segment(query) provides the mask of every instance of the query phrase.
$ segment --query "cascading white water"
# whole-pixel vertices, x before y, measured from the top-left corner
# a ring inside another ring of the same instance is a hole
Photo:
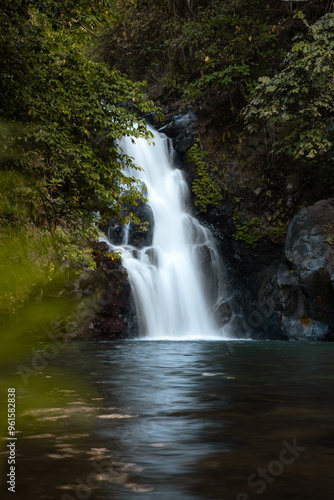
[[[119,145],[122,151],[134,159],[134,163],[144,170],[132,170],[125,173],[136,177],[146,185],[148,202],[152,210],[154,219],[154,231],[152,245],[138,249],[128,243],[128,227],[124,229],[123,243],[119,247],[112,243],[113,248],[122,251],[122,262],[127,271],[134,299],[141,335],[150,338],[162,338],[180,339],[221,337],[214,319],[213,310],[222,297],[223,289],[221,281],[222,271],[219,257],[214,240],[209,230],[203,227],[189,212],[186,207],[189,197],[188,187],[180,170],[173,168],[171,141],[164,136],[150,129],[154,136],[154,140],[123,138]]]

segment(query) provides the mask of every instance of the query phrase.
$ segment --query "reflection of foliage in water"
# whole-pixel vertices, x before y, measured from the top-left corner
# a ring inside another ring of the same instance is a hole
[[[63,395],[54,391],[54,378],[61,376],[61,385],[64,392],[74,392],[79,396],[88,397],[93,411],[95,403],[91,402],[94,392],[89,384],[76,379],[69,369],[66,376],[55,367],[55,360],[64,356],[67,349],[66,344],[52,332],[56,322],[66,320],[75,309],[73,303],[61,295],[64,278],[68,279],[75,273],[75,269],[65,268],[64,273],[57,273],[52,264],[52,240],[49,234],[44,235],[36,229],[31,229],[22,234],[18,234],[13,231],[3,230],[0,235],[0,313],[1,347],[0,355],[1,373],[0,389],[3,401],[0,425],[0,435],[8,438],[7,399],[7,389],[13,387],[16,391],[16,427],[18,440],[26,435],[24,431],[32,426],[36,429],[42,428],[43,424],[37,409],[52,413],[52,409],[56,406],[63,419],[70,419],[85,429],[89,423],[81,409],[74,406],[69,414],[66,408],[68,401]],[[48,433],[57,432],[57,419],[51,418],[48,422]],[[0,468],[7,467],[7,454],[1,456]],[[8,440],[3,440],[4,451]]]
[[[66,401],[53,392],[52,379],[59,375],[54,365],[55,358],[64,359],[65,347],[61,340],[48,336],[58,320],[65,321],[74,310],[73,303],[67,300],[63,291],[63,280],[68,281],[85,268],[94,266],[88,242],[96,239],[96,211],[102,217],[138,221],[130,207],[142,196],[135,178],[123,176],[122,167],[131,161],[120,153],[114,142],[131,131],[134,136],[149,137],[145,124],[137,117],[134,107],[142,112],[150,111],[154,106],[146,100],[142,84],[132,82],[122,74],[90,59],[86,52],[90,41],[102,28],[114,22],[109,13],[114,1],[92,2],[85,0],[70,3],[51,0],[46,2],[2,0],[0,10],[0,57],[1,61],[0,90],[2,97],[0,104],[0,262],[0,316],[1,346],[0,361],[2,365],[1,394],[6,395],[8,387],[16,387],[18,430],[22,431],[29,411],[38,408],[58,408],[65,413]],[[92,392],[89,385],[77,381],[70,371],[67,376],[62,375],[62,389],[73,390],[88,397]],[[2,412],[0,427],[2,436],[7,436],[7,416]],[[37,428],[41,423],[39,414],[29,414]],[[49,420],[50,434],[56,429],[56,420]],[[73,414],[81,422],[79,407]]]

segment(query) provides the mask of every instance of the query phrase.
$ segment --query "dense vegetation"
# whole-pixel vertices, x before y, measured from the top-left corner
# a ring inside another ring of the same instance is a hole
[[[333,6],[330,0],[287,1],[279,0],[86,0],[3,0],[0,9],[0,55],[2,63],[0,77],[0,162],[1,288],[5,292],[1,305],[7,307],[23,297],[38,279],[50,280],[61,262],[80,270],[83,265],[92,265],[90,241],[96,239],[98,219],[112,219],[121,224],[129,218],[139,223],[132,206],[142,194],[134,179],[122,175],[122,165],[130,161],[118,152],[115,142],[125,134],[148,134],[139,116],[154,108],[145,93],[168,112],[192,107],[200,118],[199,137],[186,156],[193,167],[193,191],[195,204],[204,213],[225,201],[233,206],[234,238],[253,247],[263,235],[275,240],[284,236],[286,225],[300,207],[333,194],[334,87],[334,21]],[[39,264],[30,281],[17,264],[26,255]]]
[[[3,0],[0,9],[0,56],[1,60],[0,91],[2,98],[0,104],[0,261],[1,311],[7,310],[22,300],[34,284],[42,280],[51,281],[61,263],[80,271],[82,265],[94,266],[88,242],[97,238],[97,221],[112,219],[120,223],[130,218],[138,222],[130,207],[143,195],[134,178],[124,175],[121,168],[131,160],[118,152],[116,141],[127,134],[148,136],[144,124],[137,115],[151,110],[152,106],[143,93],[143,85],[132,81],[117,70],[95,61],[88,55],[92,40],[98,38],[102,28],[114,22],[109,12],[114,2],[106,0],[99,2],[81,0],[76,2],[51,0],[42,2],[33,0]]]
[[[14,363],[16,368],[7,371],[16,374],[2,380],[3,390],[15,386],[19,372],[25,385],[29,382],[30,396],[21,401],[18,411],[48,403],[47,394],[54,400],[53,388],[39,374],[63,348],[61,343],[44,344],[44,357],[40,357],[37,341],[48,333],[51,322],[61,336],[66,331],[63,319],[72,315],[77,302],[68,300],[75,280],[86,279],[85,269],[94,268],[93,243],[98,235],[98,225],[109,219],[120,225],[129,220],[140,225],[134,206],[145,195],[132,177],[125,176],[122,167],[132,161],[118,151],[117,141],[125,135],[149,137],[142,115],[161,106],[167,114],[191,108],[199,119],[198,136],[185,155],[192,178],[194,204],[204,216],[214,212],[218,221],[222,204],[230,210],[233,229],[227,227],[238,251],[252,254],[260,240],[284,241],[287,225],[301,207],[334,195],[333,155],[334,129],[334,19],[333,0],[0,0],[0,295],[1,363]],[[332,245],[333,220],[325,227],[326,241]],[[81,313],[86,305],[81,296]]]
[[[194,145],[188,156],[196,168],[193,188],[195,203],[204,212],[221,203],[221,197],[234,206],[235,238],[254,246],[263,235],[275,240],[284,236],[288,222],[301,206],[332,195],[334,187],[333,165],[334,119],[333,99],[334,65],[333,61],[334,37],[334,24],[333,4],[328,0],[285,1],[281,0],[227,0],[223,1],[195,0],[187,1],[161,0],[156,2],[126,1],[115,3],[117,11],[122,12],[118,28],[104,32],[100,44],[100,53],[111,67],[125,68],[132,78],[148,80],[150,93],[168,111],[191,107],[201,119],[200,142]]]

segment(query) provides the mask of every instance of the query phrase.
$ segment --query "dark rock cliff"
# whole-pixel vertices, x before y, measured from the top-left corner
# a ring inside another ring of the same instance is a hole
[[[291,220],[286,237],[285,245],[274,243],[267,238],[260,239],[255,250],[248,249],[233,238],[232,208],[228,201],[222,204],[219,209],[209,210],[205,216],[197,214],[204,224],[211,229],[217,239],[225,266],[228,287],[231,292],[229,300],[221,306],[221,314],[226,321],[234,312],[238,319],[237,323],[230,326],[235,330],[237,337],[246,335],[256,338],[303,340],[334,340],[334,199],[318,201],[314,206],[303,209]],[[192,178],[185,152],[190,148],[199,132],[201,125],[193,112],[171,114],[160,127],[160,131],[172,138],[177,157],[178,166],[183,170],[191,183]]]
[[[292,220],[289,226],[284,249],[284,259],[274,275],[276,299],[280,321],[284,332],[290,339],[307,340],[331,339],[334,333],[334,199],[318,201],[315,205],[301,210]]]
[[[209,210],[205,215],[199,213],[195,214],[215,235],[224,264],[227,296],[215,312],[221,326],[228,326],[235,336],[262,339],[307,340],[334,340],[334,199],[322,200],[307,208],[302,209],[290,222],[284,244],[274,243],[265,237],[260,239],[254,249],[248,248],[234,238],[233,208],[228,197],[220,207]],[[112,261],[105,245],[100,242],[95,249],[97,270],[84,279],[80,279],[76,285],[77,295],[88,294],[93,289],[95,294],[90,306],[85,306],[84,315],[86,319],[76,330],[81,338],[113,339],[136,335],[136,317],[131,297],[130,283],[120,261]],[[160,131],[172,139],[176,153],[175,162],[183,171],[190,185],[194,174],[186,158],[186,153],[199,133],[201,125],[194,112],[182,113],[178,112],[169,115],[159,127]],[[140,218],[150,222],[151,230],[147,233],[136,234],[130,227],[129,241],[139,248],[148,244],[152,237],[153,219],[148,206],[144,204],[138,208]],[[117,239],[117,228],[111,228],[113,237]],[[147,120],[157,126],[151,115]]]

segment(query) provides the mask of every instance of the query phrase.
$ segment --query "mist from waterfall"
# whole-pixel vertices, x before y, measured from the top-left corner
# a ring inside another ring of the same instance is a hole
[[[143,170],[132,169],[125,171],[126,175],[134,176],[146,185],[148,203],[151,208],[154,220],[152,245],[139,248],[129,244],[129,227],[124,228],[122,245],[109,242],[114,250],[121,251],[123,265],[127,271],[135,305],[140,336],[149,339],[208,339],[227,338],[226,332],[220,331],[216,323],[214,311],[223,298],[224,288],[222,281],[223,269],[213,236],[209,230],[201,225],[190,213],[188,186],[181,171],[173,166],[173,151],[170,139],[150,128],[155,137],[151,140],[126,137],[120,141],[119,146],[123,152],[133,158],[135,164]]]

